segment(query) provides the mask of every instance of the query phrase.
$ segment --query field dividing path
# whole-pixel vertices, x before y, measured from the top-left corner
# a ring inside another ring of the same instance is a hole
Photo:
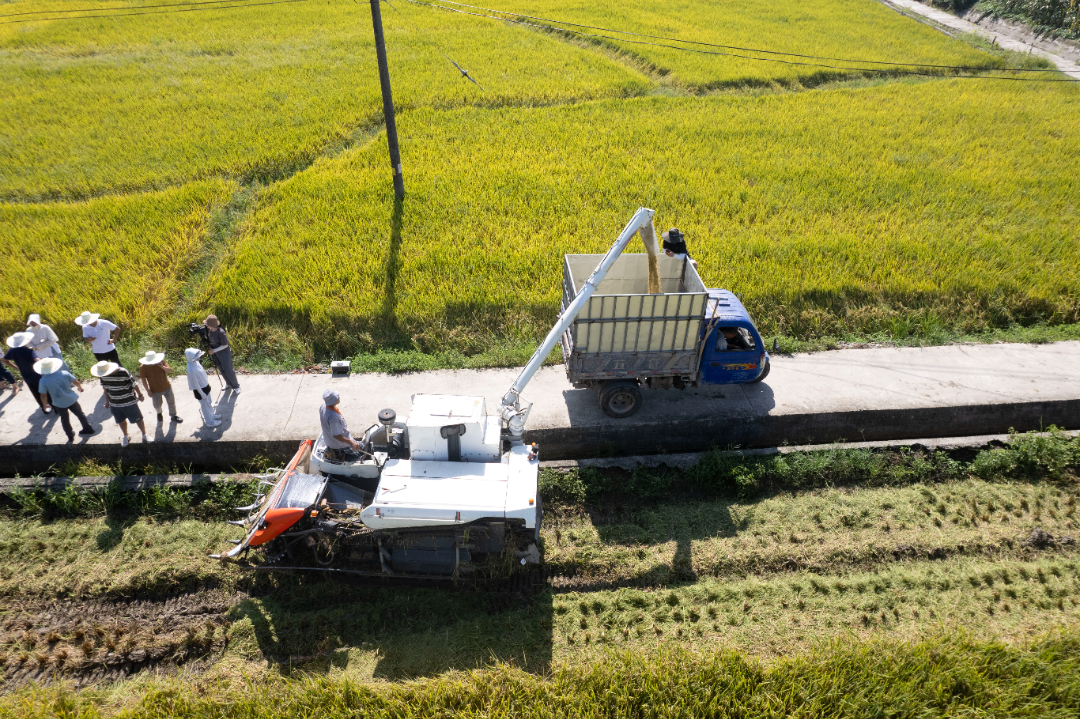
[[[1001,33],[992,31],[941,10],[935,9],[915,0],[880,0],[883,4],[909,11],[930,19],[941,25],[957,31],[969,33],[994,40],[1004,49],[1041,56],[1053,62],[1062,73],[1075,80],[1080,81],[1080,65],[1055,53],[1043,49]]]
[[[1023,431],[1053,424],[1069,429],[1080,428],[1080,341],[1045,344],[950,345],[941,347],[848,349],[773,358],[770,376],[760,384],[643,391],[643,408],[630,419],[614,420],[601,413],[594,391],[572,389],[561,365],[542,368],[524,393],[535,404],[528,423],[527,440],[540,443],[543,460],[693,451],[732,446],[755,447],[847,441],[894,440],[1003,433],[1012,428]],[[128,464],[172,462],[224,467],[261,455],[277,458],[290,455],[301,440],[319,436],[318,409],[323,391],[330,386],[341,394],[343,411],[355,435],[376,422],[377,411],[388,406],[405,418],[414,392],[485,396],[491,412],[519,370],[509,369],[432,371],[399,375],[359,374],[342,379],[320,374],[241,375],[242,394],[220,391],[215,377],[212,383],[222,424],[214,429],[201,427],[196,404],[183,376],[173,380],[183,424],[158,424],[148,398],[141,406],[153,441],[144,444],[133,427],[131,445],[121,449],[119,431],[106,410],[98,383],[88,382],[80,403],[101,432],[68,444],[55,414],[43,415],[25,390],[13,399],[9,391],[0,396],[0,451],[6,471],[32,475],[67,459],[89,457]]]

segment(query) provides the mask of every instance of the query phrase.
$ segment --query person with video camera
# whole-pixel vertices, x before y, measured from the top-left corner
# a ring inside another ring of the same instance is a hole
[[[240,394],[240,387],[236,377],[233,365],[230,344],[225,330],[221,325],[217,317],[211,314],[205,318],[204,323],[208,330],[204,336],[209,346],[209,352],[229,388],[236,394]]]

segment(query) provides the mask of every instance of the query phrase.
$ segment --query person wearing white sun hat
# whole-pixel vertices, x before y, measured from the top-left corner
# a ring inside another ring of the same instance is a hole
[[[33,351],[36,358],[40,359],[48,357],[55,357],[63,359],[56,333],[47,325],[42,323],[39,313],[29,314],[27,321],[27,331],[32,332],[34,336],[29,345]]]
[[[139,360],[140,366],[140,379],[145,389],[150,395],[157,414],[157,420],[160,424],[164,419],[162,411],[164,398],[168,405],[172,422],[180,424],[183,420],[177,415],[174,392],[169,377],[169,373],[172,369],[165,359],[165,354],[150,350]]]
[[[205,370],[198,361],[205,353],[197,348],[187,348],[185,352],[187,363],[187,375],[189,388],[200,403],[200,408],[205,427],[216,427],[220,425],[220,416],[216,414],[210,400],[210,390],[208,376]]]
[[[119,339],[121,332],[119,326],[109,321],[100,318],[100,314],[86,311],[74,320],[76,324],[82,328],[84,342],[90,343],[93,354],[100,361],[111,361],[117,364],[121,364],[115,345]],[[117,330],[115,336],[111,334],[113,330]]]
[[[127,427],[129,421],[135,422],[142,433],[143,442],[151,441],[147,435],[142,413],[137,404],[145,399],[141,390],[129,372],[115,362],[101,361],[91,367],[91,374],[100,379],[101,385],[105,393],[105,406],[110,412],[122,432],[121,447],[126,447],[130,440]]]
[[[3,362],[10,367],[19,371],[28,388],[43,411],[45,411],[45,406],[39,395],[39,384],[41,377],[34,369],[35,358],[29,344],[33,338],[33,334],[29,332],[20,332],[7,338],[6,343],[10,349],[3,355]]]
[[[50,409],[49,398],[51,398],[51,408],[56,410],[69,442],[74,440],[75,436],[70,420],[69,414],[74,414],[82,424],[81,435],[93,435],[96,431],[89,422],[78,401],[78,395],[71,389],[75,386],[80,394],[84,391],[78,379],[65,369],[62,359],[55,357],[39,359],[34,365],[34,369],[42,376],[39,385],[40,398],[45,404],[46,412]]]

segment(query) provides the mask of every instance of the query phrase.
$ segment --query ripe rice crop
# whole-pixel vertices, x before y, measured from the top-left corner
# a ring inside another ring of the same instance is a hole
[[[495,717],[632,716],[655,717],[723,716],[758,717],[795,716],[1010,716],[1071,717],[1077,714],[1080,668],[1075,658],[1080,642],[1072,629],[1016,646],[977,639],[967,634],[939,636],[912,643],[881,639],[867,642],[835,641],[812,652],[767,663],[731,650],[692,651],[677,647],[642,651],[607,651],[594,664],[559,663],[542,677],[505,664],[406,683],[362,683],[337,668],[294,678],[255,682],[245,676],[217,682],[200,681],[194,677],[157,678],[127,687],[133,697],[119,701],[116,692],[89,691],[78,693],[68,688],[37,688],[21,691],[0,703],[0,716],[79,717],[125,716],[134,719],[214,717],[447,717]]]
[[[98,312],[128,331],[146,329],[170,315],[181,298],[183,281],[201,253],[204,225],[212,206],[227,199],[233,184],[214,179],[157,192],[119,197],[104,197],[78,203],[0,204],[0,225],[4,228],[7,256],[0,269],[0,324],[6,332],[22,329],[28,313],[38,312],[64,340],[82,336],[72,319],[85,310]]]
[[[15,14],[65,9],[65,3],[20,1],[4,4],[6,20],[0,20],[0,128],[4,136],[0,199],[68,198],[153,188],[214,175],[274,180],[306,166],[328,147],[348,144],[381,125],[381,105],[368,6],[350,2],[308,3],[95,19],[53,20]],[[537,105],[646,94],[665,82],[697,91],[729,85],[812,84],[861,72],[717,57],[622,43],[611,47],[633,54],[620,60],[589,45],[525,27],[410,5],[401,0],[383,11],[395,96],[399,109],[418,107]],[[579,9],[560,0],[547,0],[529,12],[628,29],[649,28],[696,40],[771,47],[798,53],[944,64],[995,66],[1003,61],[904,18],[870,0],[823,0],[759,3],[628,6],[611,2]],[[80,7],[135,10],[146,2],[91,2]],[[462,79],[443,51],[470,70],[484,90]]]
[[[698,91],[738,85],[766,85],[773,82],[809,85],[838,77],[861,74],[844,68],[874,68],[905,72],[914,68],[897,68],[749,52],[735,48],[763,49],[830,58],[985,67],[1001,66],[1003,60],[977,51],[961,40],[949,39],[927,25],[914,23],[879,2],[823,0],[736,0],[719,3],[646,1],[631,3],[580,3],[573,0],[545,0],[525,2],[518,0],[494,0],[480,5],[502,10],[637,33],[725,45],[729,48],[688,44],[689,48],[728,55],[715,56],[656,46],[676,44],[663,40],[571,27],[567,28],[612,39],[588,38],[628,54],[649,68],[672,79],[673,83]]]
[[[347,143],[382,124],[382,108],[368,4],[304,2],[278,6],[101,19],[0,25],[0,159],[0,199],[75,197],[152,188],[215,175],[273,180],[305,166],[330,145]],[[639,73],[597,53],[524,28],[457,16],[453,21],[427,13],[405,17],[384,8],[388,52],[397,107],[540,104],[644,94],[651,83]],[[17,2],[4,4],[4,13],[62,9],[65,3]],[[467,81],[439,52],[452,56],[484,84],[484,91]],[[90,2],[83,7],[138,7],[140,3]]]
[[[1074,85],[1030,85],[948,80],[754,97],[652,98],[524,110],[412,111],[400,121],[408,196],[399,211],[392,204],[383,139],[323,162],[265,191],[200,302],[237,325],[281,322],[334,353],[370,349],[388,342],[409,342],[424,350],[473,350],[487,338],[543,333],[559,307],[562,253],[603,251],[639,204],[656,208],[658,227],[681,227],[707,284],[739,292],[764,333],[815,336],[853,330],[907,333],[915,323],[975,330],[1021,322],[1075,323],[1080,317],[1080,245],[1075,241],[1080,191],[1072,176],[1080,150],[1079,88]]]

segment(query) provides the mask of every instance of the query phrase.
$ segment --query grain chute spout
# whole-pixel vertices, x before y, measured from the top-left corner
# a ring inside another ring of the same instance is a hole
[[[648,294],[661,294],[661,288],[659,265],[659,258],[661,251],[657,238],[654,225],[651,220],[647,224],[639,229],[639,234],[645,247],[648,258]]]
[[[531,403],[523,402],[520,395],[554,347],[602,282],[607,272],[635,234],[640,233],[650,258],[650,293],[653,283],[653,265],[658,262],[659,249],[652,220],[655,211],[641,206],[622,231],[572,302],[567,306],[532,357],[501,401],[499,413],[504,423],[505,437],[513,444],[521,442]],[[659,273],[656,269],[656,285],[659,292]]]

